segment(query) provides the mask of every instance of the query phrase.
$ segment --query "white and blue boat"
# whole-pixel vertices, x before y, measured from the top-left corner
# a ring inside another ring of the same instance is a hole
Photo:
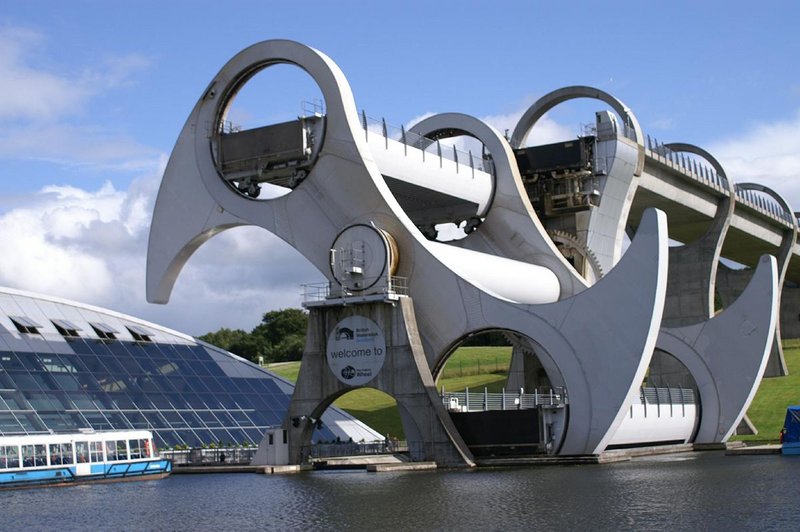
[[[0,437],[0,488],[15,488],[32,486],[65,485],[92,482],[105,482],[156,479],[167,477],[172,472],[172,461],[157,456],[151,432],[139,430],[76,433],[70,434],[47,434]]]
[[[790,406],[787,410],[781,441],[782,445],[781,452],[784,455],[800,455],[800,406]]]

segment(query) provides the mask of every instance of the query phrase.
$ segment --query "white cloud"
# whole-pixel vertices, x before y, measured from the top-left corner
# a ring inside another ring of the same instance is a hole
[[[136,54],[106,58],[99,68],[86,68],[82,72],[69,75],[34,67],[38,52],[47,45],[44,35],[29,29],[16,27],[2,27],[0,31],[0,82],[3,86],[3,97],[0,101],[0,121],[51,121],[80,110],[90,97],[106,90],[130,83],[131,74],[148,66],[148,61],[142,56]]]
[[[797,133],[800,129],[800,109],[788,119],[770,123],[757,124],[748,131],[738,136],[713,143],[707,150],[719,160],[729,177],[735,182],[755,182],[768,186],[784,197],[795,210],[800,210],[800,151],[797,147]]]
[[[190,334],[201,334],[224,326],[250,329],[258,323],[263,313],[271,309],[300,306],[301,283],[322,281],[323,277],[299,253],[263,229],[248,227],[227,231],[209,241],[192,257],[179,278],[169,305],[151,305],[145,301],[145,279],[147,242],[152,211],[163,167],[160,171],[135,179],[127,190],[119,190],[108,183],[93,191],[73,186],[48,186],[35,193],[20,198],[0,216],[0,239],[3,243],[3,252],[0,256],[0,285],[61,297],[101,306],[153,321]]]
[[[63,165],[90,165],[100,168],[129,171],[154,170],[158,152],[142,145],[124,134],[106,127],[93,126],[82,123],[82,114],[92,99],[112,89],[131,84],[133,74],[147,67],[149,63],[143,56],[136,54],[104,58],[99,65],[84,68],[77,72],[62,72],[40,66],[47,63],[48,43],[44,35],[29,29],[14,27],[0,27],[0,82],[3,87],[3,96],[0,100],[0,143],[0,157],[54,162]]]

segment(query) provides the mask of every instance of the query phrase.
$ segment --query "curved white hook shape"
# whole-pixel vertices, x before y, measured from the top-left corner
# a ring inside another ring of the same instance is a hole
[[[743,417],[753,398],[763,375],[771,350],[778,310],[778,277],[775,257],[765,255],[760,259],[758,267],[746,289],[732,305],[709,321],[680,328],[662,329],[656,347],[676,357],[688,370],[694,378],[699,390],[702,413],[695,443],[726,442]]]
[[[527,196],[512,149],[501,133],[489,125],[471,116],[458,113],[441,113],[426,118],[409,128],[409,132],[435,140],[457,136],[469,136],[481,141],[492,157],[495,173],[494,197],[486,216],[478,229],[456,244],[467,249],[494,254],[520,261],[545,266],[555,273],[559,280],[562,299],[586,289],[586,283],[557,249],[539,220]]]

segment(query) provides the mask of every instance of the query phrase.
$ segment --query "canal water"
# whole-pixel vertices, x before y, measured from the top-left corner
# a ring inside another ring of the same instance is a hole
[[[174,475],[166,480],[0,492],[0,530],[447,530],[796,530],[800,529],[800,457],[762,456],[725,456],[718,451],[649,457],[617,464],[402,473],[310,472],[285,477],[252,474]]]

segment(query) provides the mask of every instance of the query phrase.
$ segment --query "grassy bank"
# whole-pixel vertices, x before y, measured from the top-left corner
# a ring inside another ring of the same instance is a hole
[[[789,375],[785,377],[769,378],[763,379],[748,411],[748,416],[758,430],[759,434],[751,436],[737,436],[733,438],[745,441],[773,440],[777,442],[780,430],[783,426],[787,406],[800,404],[800,340],[787,340],[783,343],[785,359],[789,370]]]
[[[467,388],[481,390],[485,387],[492,391],[501,391],[505,382],[511,355],[511,347],[462,347],[452,356],[445,367],[438,385],[439,390],[443,386],[448,391],[461,391]],[[384,435],[387,434],[403,439],[403,431],[395,400],[387,394],[370,388],[362,388],[348,393],[333,403]],[[299,372],[300,362],[270,364],[269,370],[291,381],[295,381]]]
[[[784,342],[784,351],[789,373],[788,377],[764,378],[748,411],[748,416],[760,433],[754,436],[738,436],[734,438],[747,441],[776,440],[783,423],[787,406],[800,403],[800,340],[789,340]],[[439,390],[443,386],[448,391],[461,391],[468,387],[477,391],[486,387],[491,392],[500,392],[505,383],[511,352],[511,347],[461,347],[449,360],[438,383]],[[349,393],[333,403],[380,432],[401,438],[403,433],[395,400],[378,390],[363,388]],[[295,381],[299,370],[299,362],[272,364],[270,370],[290,380]]]

